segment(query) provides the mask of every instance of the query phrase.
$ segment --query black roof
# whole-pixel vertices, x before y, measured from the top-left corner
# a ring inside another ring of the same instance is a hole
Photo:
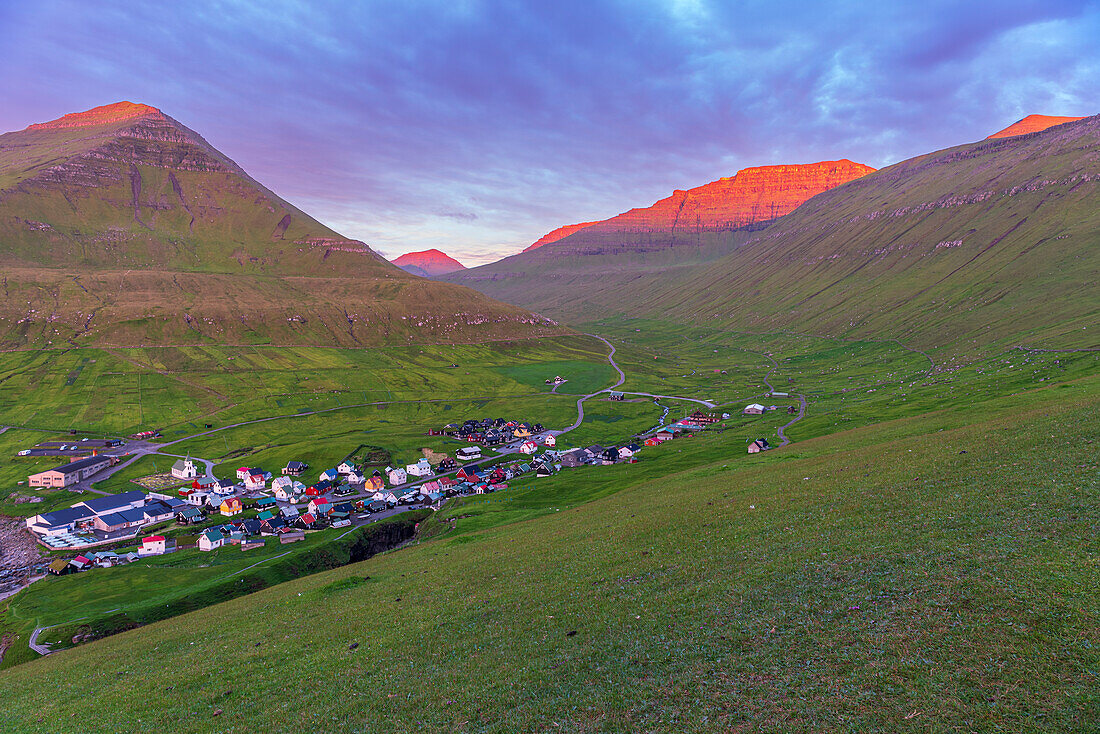
[[[74,471],[78,471],[95,465],[101,463],[109,462],[109,458],[104,456],[93,456],[61,465],[54,468],[53,471],[57,471],[65,473],[70,473]]]

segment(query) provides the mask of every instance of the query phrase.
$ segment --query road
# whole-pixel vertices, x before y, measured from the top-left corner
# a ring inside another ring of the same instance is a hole
[[[621,385],[625,382],[625,374],[618,364],[614,361],[614,356],[616,349],[609,341],[602,337],[591,334],[585,334],[591,336],[603,342],[609,347],[610,351],[607,358],[612,367],[619,373],[619,380],[609,387],[582,397],[577,400],[577,404],[578,416],[574,424],[569,427],[555,433],[555,435],[561,435],[572,431],[576,429],[583,423],[584,415],[584,410],[583,405],[584,401],[590,398],[603,393],[608,392]]]

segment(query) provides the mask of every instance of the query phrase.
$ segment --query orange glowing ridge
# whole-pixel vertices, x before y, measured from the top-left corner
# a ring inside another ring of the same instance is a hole
[[[62,117],[52,121],[29,125],[27,130],[55,129],[85,127],[108,124],[147,115],[161,113],[158,109],[148,105],[124,101],[108,105],[98,107],[82,112],[66,114]]]

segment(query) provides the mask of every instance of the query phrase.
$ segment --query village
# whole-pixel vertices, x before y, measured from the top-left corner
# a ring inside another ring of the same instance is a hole
[[[336,528],[354,528],[414,508],[439,509],[447,499],[505,491],[510,481],[528,475],[540,478],[586,467],[638,462],[644,447],[653,447],[703,431],[729,416],[697,411],[675,422],[660,426],[621,445],[560,448],[560,431],[547,430],[542,424],[496,418],[470,419],[427,431],[429,436],[445,436],[465,443],[452,456],[433,452],[409,464],[368,470],[347,458],[319,472],[303,461],[289,461],[277,474],[256,466],[240,466],[231,479],[219,479],[201,468],[212,464],[189,456],[179,458],[161,481],[167,486],[99,496],[27,518],[24,525],[38,543],[57,554],[46,570],[58,575],[119,565],[188,548],[209,551],[230,546],[246,551],[265,546],[269,537],[284,545],[304,539],[307,533]],[[70,462],[27,477],[31,488],[74,489],[78,492],[124,460],[124,454],[99,452],[107,450],[124,451],[123,441],[105,440],[87,447],[91,456],[74,456]],[[52,455],[68,455],[70,445],[57,443],[35,447]],[[763,437],[748,444],[750,455],[772,448]],[[752,403],[741,412],[758,416],[770,408]],[[608,400],[621,400],[623,394],[610,392]],[[139,438],[155,438],[152,430]]]

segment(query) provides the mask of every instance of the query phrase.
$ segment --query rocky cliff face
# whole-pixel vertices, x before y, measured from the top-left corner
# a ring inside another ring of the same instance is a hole
[[[531,245],[524,249],[524,252],[532,250],[558,241],[592,225],[599,223],[594,221],[561,226],[543,236]]]
[[[29,130],[49,130],[70,128],[87,127],[118,122],[148,115],[161,115],[160,110],[151,106],[124,101],[108,105],[98,107],[82,112],[66,114],[61,118],[49,122],[33,124],[25,128]]]
[[[608,231],[629,232],[684,231],[725,231],[772,220],[789,213],[813,196],[874,171],[871,167],[845,160],[799,165],[780,165],[748,168],[740,171],[733,177],[725,178],[688,190],[679,190],[649,207],[634,209],[593,225],[585,231],[589,234]]]
[[[1038,115],[1033,114],[1022,119],[1002,130],[987,137],[987,139],[993,139],[1020,135],[1042,131],[1053,126],[1082,119],[1082,117],[1065,117]]]
[[[467,269],[461,263],[437,249],[431,249],[424,251],[414,252],[403,254],[391,262],[406,271],[424,277],[430,277]]]

